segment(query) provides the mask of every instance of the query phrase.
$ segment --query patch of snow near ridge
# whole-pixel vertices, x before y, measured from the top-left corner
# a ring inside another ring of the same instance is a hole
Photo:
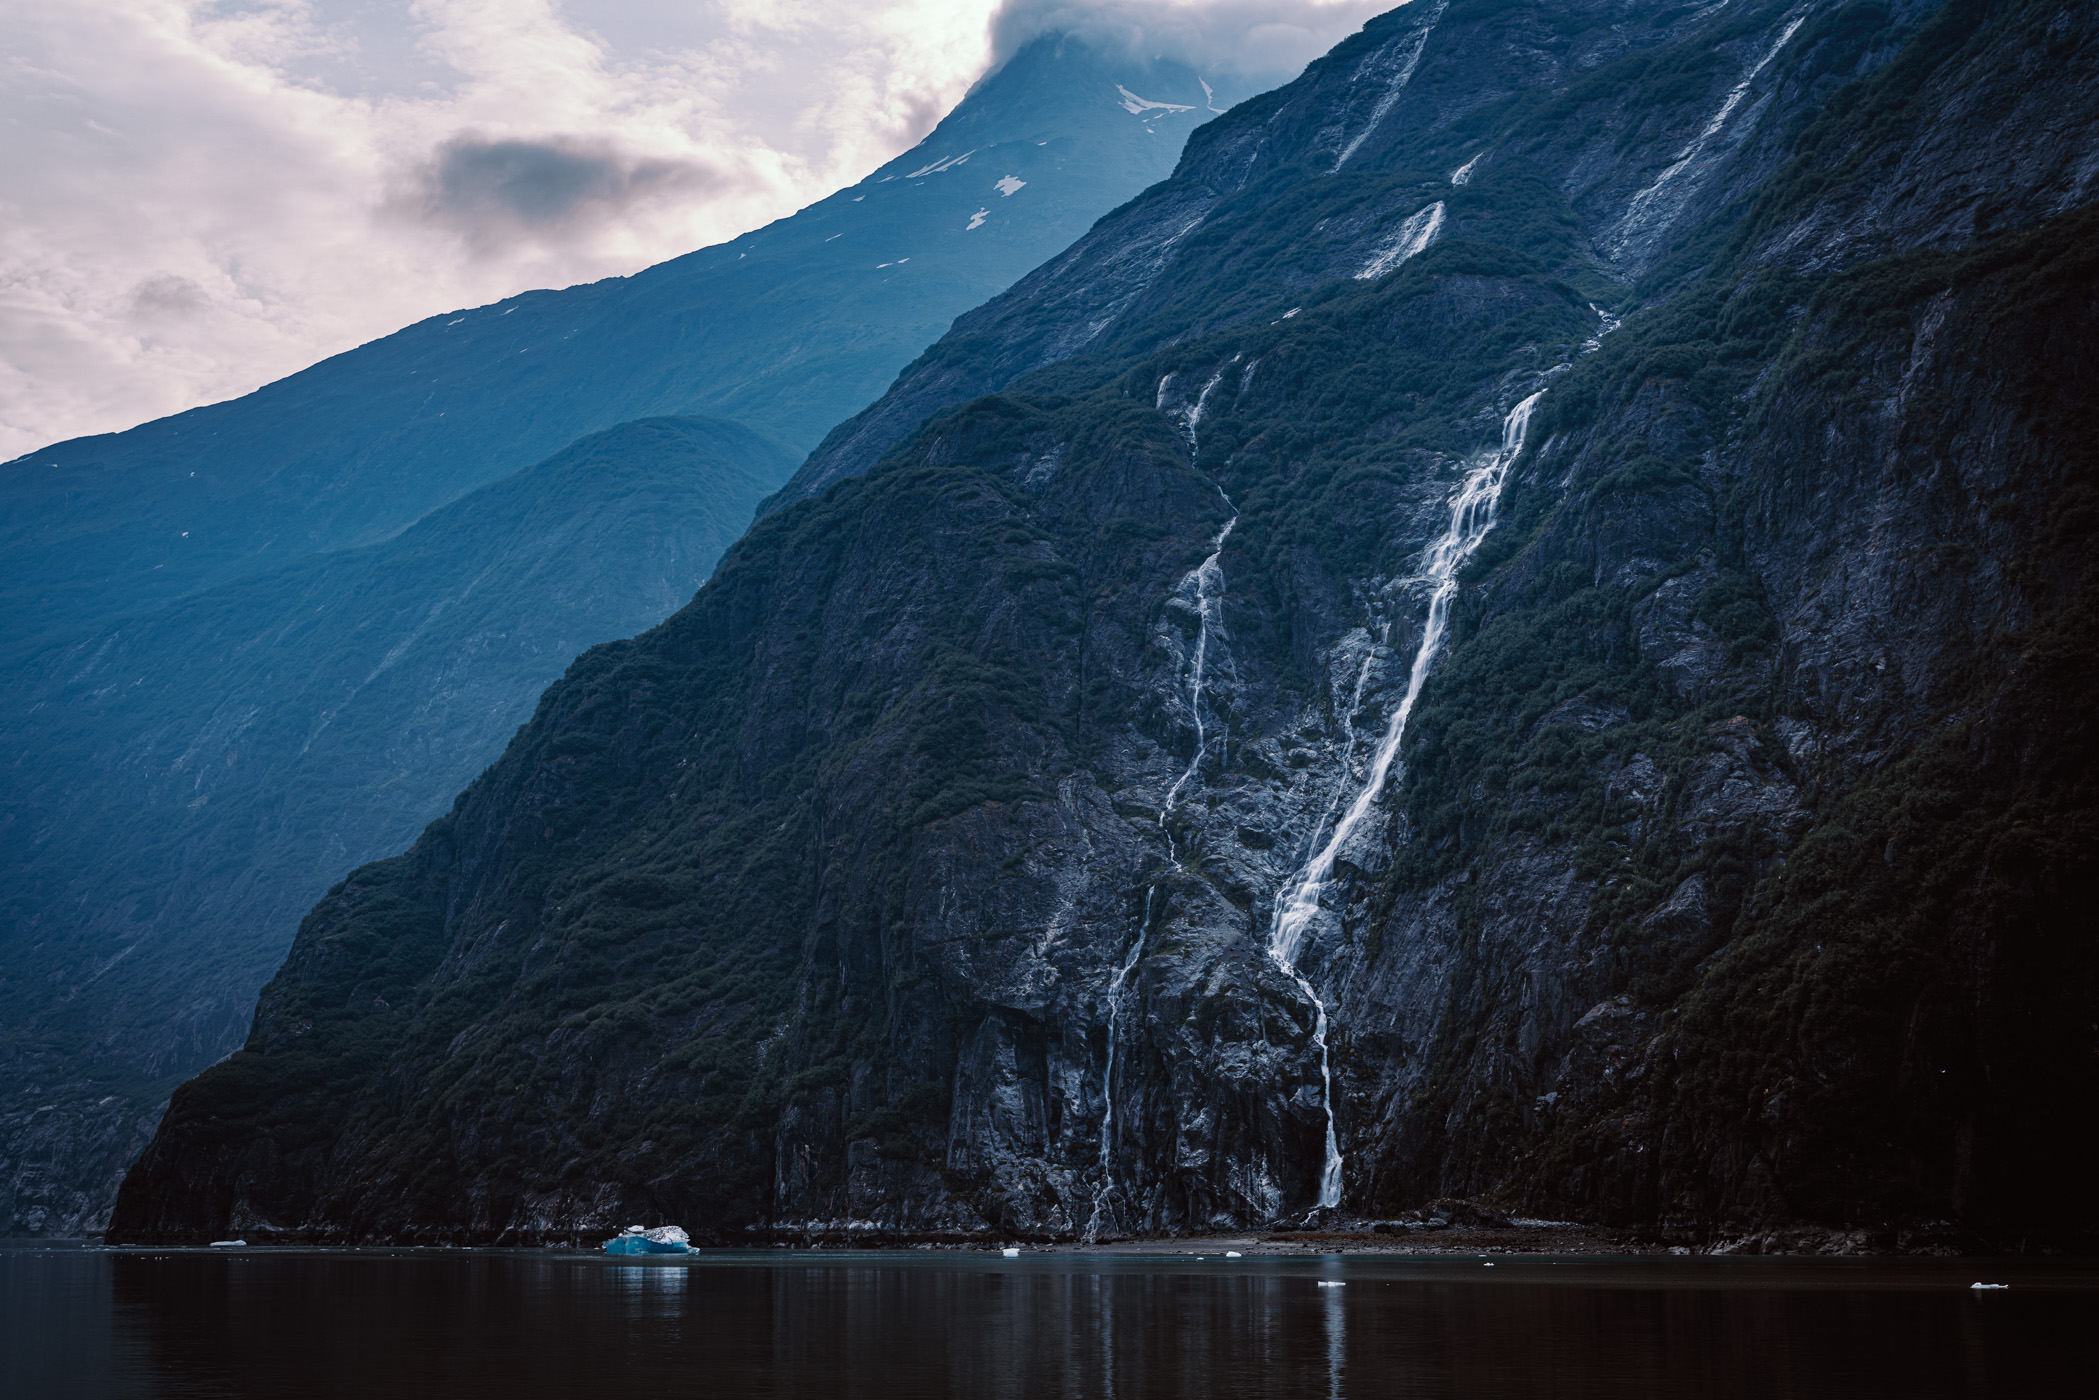
[[[970,151],[932,163],[903,177],[907,179],[915,179],[936,173],[940,173],[966,162],[975,152],[975,147]]]
[[[971,216],[969,223],[966,226],[965,231],[973,230],[982,225],[988,215],[988,208],[981,208]]]
[[[1185,112],[1195,110],[1192,106],[1151,100],[1140,97],[1118,83],[1117,90],[1122,95],[1123,101],[1118,104],[1134,115],[1142,116],[1147,110],[1159,110],[1169,112]]]
[[[1009,197],[1026,186],[1027,182],[1010,175],[1006,175],[994,183],[994,188],[998,189],[1003,197]]]
[[[1450,183],[1454,186],[1461,187],[1469,183],[1473,170],[1486,152],[1482,151],[1474,156],[1450,175]]]

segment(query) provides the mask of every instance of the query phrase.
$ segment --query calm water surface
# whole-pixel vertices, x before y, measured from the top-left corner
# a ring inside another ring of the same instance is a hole
[[[1964,1262],[1542,1259],[1243,1258],[727,1253],[635,1265],[598,1255],[504,1251],[116,1251],[21,1246],[0,1249],[0,1394],[13,1397],[719,1396],[932,1397],[1760,1397],[2099,1396],[2099,1265]],[[2010,1281],[2008,1291],[1975,1294],[1975,1279]]]

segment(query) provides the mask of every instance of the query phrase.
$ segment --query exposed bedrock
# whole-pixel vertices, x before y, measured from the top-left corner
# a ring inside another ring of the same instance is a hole
[[[1072,1237],[1258,1224],[1312,1212],[1333,1169],[1343,1215],[1389,1215],[1454,1195],[1526,1214],[1774,1239],[1811,1227],[1871,1246],[1925,1238],[2034,1249],[2088,1239],[2098,980],[2079,900],[2093,859],[2095,261],[2099,35],[2085,9],[2048,3],[1683,7],[1585,0],[1519,5],[1417,0],[1195,136],[1178,172],[958,328],[804,467],[807,496],[764,519],[676,618],[579,660],[500,761],[404,856],[357,871],[310,915],[240,1054],[185,1087],[123,1192],[114,1234],[518,1239],[663,1217],[729,1241],[769,1230]],[[1951,159],[2013,148],[2034,111],[2048,112],[2046,160]],[[2039,98],[1977,101],[2012,72]]]

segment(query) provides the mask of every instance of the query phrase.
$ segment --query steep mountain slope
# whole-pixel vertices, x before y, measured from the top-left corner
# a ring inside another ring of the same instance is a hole
[[[255,991],[279,962],[300,914],[346,867],[404,845],[499,751],[547,685],[587,646],[648,628],[688,599],[790,460],[780,448],[736,425],[707,419],[652,419],[611,429],[445,507],[383,544],[328,554],[218,588],[25,658],[0,683],[9,800],[0,816],[0,905],[7,919],[0,969],[0,1146],[8,1233],[75,1230],[100,1220],[174,1084],[239,1043]]]
[[[1114,60],[1067,38],[1035,41],[987,79],[919,145],[856,185],[766,228],[636,274],[432,318],[239,398],[110,435],[57,444],[0,468],[0,645],[7,653],[318,551],[377,541],[464,492],[517,471],[589,432],[654,414],[730,417],[803,452],[829,427],[879,394],[898,368],[969,308],[1067,244],[1102,214],[1170,171],[1187,132],[1210,115],[1200,80],[1182,65]]]
[[[528,1238],[658,1214],[709,1232],[1067,1234],[1198,1228],[1336,1210],[1387,1214],[1452,1191],[1554,1214],[1679,1227],[1717,1247],[2028,1247],[2089,1239],[2099,968],[2075,900],[2093,859],[2094,473],[2086,380],[2096,366],[2099,20],[2055,0],[1682,6],[1626,0],[1416,0],[1195,137],[1175,175],[958,327],[804,465],[799,491],[732,551],[692,605],[651,633],[581,658],[504,756],[406,855],[356,871],[310,914],[240,1053],[183,1088],[120,1196],[113,1237]]]
[[[982,83],[913,153],[790,220],[626,279],[528,296],[413,327],[244,398],[114,436],[61,445],[0,470],[0,530],[11,566],[0,579],[1,681],[0,1012],[0,1234],[98,1227],[169,1086],[238,1045],[251,1003],[313,899],[351,866],[399,849],[493,758],[539,692],[583,646],[653,625],[687,598],[764,489],[784,481],[793,461],[731,423],[633,426],[455,501],[582,433],[634,416],[701,406],[773,428],[801,446],[870,397],[953,317],[1083,231],[1096,215],[1166,172],[1212,90],[1178,65],[1106,59],[1075,41],[1051,38],[1029,45]]]

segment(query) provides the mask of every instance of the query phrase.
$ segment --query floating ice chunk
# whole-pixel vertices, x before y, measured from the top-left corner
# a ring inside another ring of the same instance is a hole
[[[1337,1288],[1346,1286],[1345,1281],[1339,1281],[1319,1280],[1317,1286],[1324,1288]]]
[[[1010,175],[1006,175],[994,183],[994,187],[998,189],[1003,197],[1009,197],[1026,186],[1027,182]]]
[[[681,1227],[671,1226],[645,1228],[637,1225],[628,1227],[622,1234],[604,1243],[604,1252],[617,1255],[662,1254],[686,1253],[690,1251],[689,1236]]]
[[[1242,1257],[1241,1253],[1237,1251],[1227,1251],[1225,1255],[1226,1258],[1238,1258]]]
[[[1018,1248],[1012,1247],[1002,1248],[1002,1256],[1006,1258],[1018,1258],[1021,1252]]]
[[[1977,1281],[1971,1284],[1971,1290],[1983,1290],[1987,1291],[2008,1289],[2009,1285],[1998,1283],[1989,1283]]]
[[[209,1248],[233,1248],[246,1246],[245,1240],[236,1239],[232,1240],[223,1240],[210,1242]],[[1977,1287],[1985,1286],[1978,1283]]]
[[[1122,96],[1123,100],[1119,105],[1134,115],[1142,116],[1147,111],[1154,110],[1170,112],[1185,112],[1194,110],[1193,106],[1149,100],[1132,93],[1129,89],[1118,84],[1116,89]]]
[[[973,230],[982,225],[988,215],[988,208],[981,208],[971,216],[969,223],[966,226],[965,231]]]

